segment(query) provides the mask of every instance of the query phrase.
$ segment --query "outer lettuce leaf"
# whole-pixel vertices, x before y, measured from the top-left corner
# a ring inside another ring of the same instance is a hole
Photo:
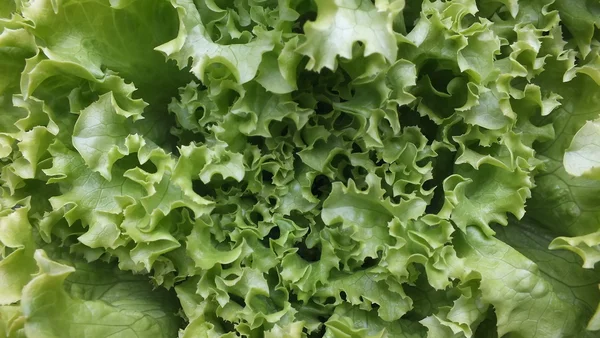
[[[561,12],[561,18],[569,30],[571,32],[579,50],[584,57],[588,55],[591,51],[591,46],[593,43],[594,30],[600,26],[600,19],[598,18],[600,13],[600,6],[596,1],[583,0],[579,0],[571,2],[563,0],[557,0],[554,5]]]
[[[581,267],[581,261],[573,254],[566,251],[548,251],[547,248],[551,250],[561,248],[556,245],[560,238],[553,238],[554,234],[539,229],[540,225],[535,222],[529,220],[515,224],[515,228],[507,228],[499,233],[499,238],[514,247],[530,259],[536,262],[542,272],[552,284],[557,293],[574,298],[573,304],[580,315],[583,325],[597,306],[599,295],[596,284],[600,277],[596,270],[586,270],[586,266]],[[587,324],[587,330],[597,330],[597,323],[598,309]]]
[[[600,211],[600,204],[597,198],[600,187],[598,182],[584,177],[574,177],[568,174],[563,166],[563,156],[568,157],[568,169],[573,171],[580,159],[573,163],[572,157],[573,153],[567,149],[573,143],[576,150],[579,137],[573,140],[579,129],[585,125],[587,120],[595,120],[600,113],[597,108],[600,98],[598,94],[598,84],[585,74],[579,74],[569,82],[565,83],[554,81],[551,76],[556,77],[557,73],[548,73],[548,80],[555,84],[550,87],[563,97],[562,107],[554,114],[547,117],[552,121],[557,134],[556,140],[538,145],[537,150],[546,162],[546,169],[536,180],[537,186],[528,210],[529,214],[546,227],[550,227],[557,236],[582,236],[598,231],[597,217]],[[556,60],[552,65],[557,71],[561,69],[566,70],[573,68],[573,59]]]
[[[105,263],[90,264],[64,253],[64,248],[57,248],[55,244],[47,245],[41,243],[36,229],[30,225],[30,218],[35,210],[30,207],[32,200],[28,198],[18,201],[14,210],[3,210],[4,215],[0,223],[3,230],[1,240],[3,251],[9,249],[13,251],[0,261],[2,273],[2,306],[0,306],[0,330],[6,337],[62,337],[65,333],[71,336],[81,336],[100,337],[117,336],[128,337],[132,335],[149,334],[160,337],[173,337],[177,332],[180,320],[175,313],[177,308],[166,290],[153,291],[147,277],[131,275]],[[44,250],[37,249],[41,244],[56,260],[74,265],[77,269],[49,258]]]
[[[26,96],[35,94],[39,97],[50,101],[55,100],[63,96],[68,96],[71,111],[78,112],[90,103],[95,98],[86,91],[101,95],[111,91],[116,100],[123,109],[128,111],[137,119],[147,104],[140,99],[132,99],[132,93],[137,89],[132,83],[128,84],[120,77],[109,72],[102,78],[97,78],[85,68],[74,63],[47,59],[43,54],[39,54],[27,60],[26,66],[21,77],[21,91]]]
[[[596,179],[600,179],[600,147],[597,143],[600,139],[600,122],[596,121],[588,121],[575,135],[569,147],[565,153],[563,163],[566,171],[573,176],[581,176]]]
[[[587,320],[591,313],[590,303],[596,303],[587,297],[598,297],[597,291],[583,291],[594,287],[589,284],[597,281],[597,274],[582,272],[569,276],[568,280],[555,274],[565,274],[567,265],[560,266],[560,261],[547,261],[542,258],[550,253],[544,253],[546,242],[537,247],[539,251],[531,250],[531,240],[526,241],[528,248],[523,248],[537,260],[541,259],[540,267],[509,245],[493,238],[486,238],[478,229],[469,228],[466,233],[457,237],[455,243],[459,256],[464,257],[466,267],[477,271],[481,279],[482,300],[494,306],[498,319],[498,335],[511,334],[521,337],[540,336],[554,337],[577,336],[595,336],[586,330]],[[523,233],[517,233],[512,237],[508,237],[506,241],[519,247]],[[585,285],[581,291],[582,296],[575,294],[572,288],[582,284]],[[570,268],[577,272],[577,261],[570,260]],[[558,278],[564,282],[555,281],[554,278]],[[529,236],[536,236],[529,232]],[[579,278],[586,282],[580,282]],[[514,243],[515,239],[520,242]]]
[[[17,8],[17,4],[16,2],[11,0],[12,1],[7,1],[2,4],[0,8],[0,17],[2,18],[6,18],[11,17]]]
[[[567,222],[568,227],[557,229],[557,233],[564,236],[556,237],[550,244],[550,249],[562,249],[571,251],[580,256],[584,268],[593,269],[598,260],[599,230],[597,219],[600,214],[600,202],[596,197],[600,188],[598,177],[595,145],[598,139],[596,131],[596,120],[600,113],[594,103],[598,100],[597,90],[599,84],[597,70],[597,55],[593,55],[587,64],[575,68],[570,62],[571,67],[565,75],[566,79],[572,82],[586,85],[584,95],[589,95],[587,101],[580,101],[576,103],[571,114],[566,123],[564,117],[558,119],[554,122],[565,129],[557,142],[558,147],[565,149],[561,164],[556,164],[556,174],[546,176],[545,185],[546,191],[552,192],[550,200],[554,203],[560,202],[560,207],[547,218],[561,222]],[[588,325],[588,330],[600,330],[600,305]],[[586,46],[577,41],[582,52],[586,50]],[[562,179],[556,184],[556,179]]]
[[[43,53],[51,60],[76,64],[97,78],[102,78],[106,68],[119,73],[122,77],[134,82],[144,98],[158,103],[173,93],[168,90],[157,90],[155,85],[158,80],[163,83],[163,88],[177,89],[180,76],[172,66],[163,61],[160,54],[153,51],[154,47],[174,37],[177,29],[176,13],[169,4],[162,1],[143,2],[139,1],[109,1],[99,0],[86,2],[37,0],[22,9],[23,17],[35,23],[30,29],[33,35],[45,42],[40,46]],[[137,34],[139,28],[145,33]],[[93,12],[93,20],[89,17]]]
[[[173,337],[178,327],[178,321],[174,314],[174,309],[165,294],[152,292],[149,284],[143,279],[122,277],[109,268],[106,275],[98,266],[79,265],[83,270],[78,272],[72,267],[49,259],[43,250],[35,252],[35,258],[40,271],[25,288],[21,304],[25,318],[24,330],[27,336],[44,337],[62,337],[65,333],[71,336],[112,337],[129,337],[133,335],[150,335],[158,337]]]
[[[583,261],[583,267],[589,269],[594,269],[595,264],[600,260],[600,249],[598,249],[598,243],[600,243],[599,232],[595,232],[587,235],[572,237],[557,237],[550,243],[550,249],[564,249],[569,250],[579,255]]]

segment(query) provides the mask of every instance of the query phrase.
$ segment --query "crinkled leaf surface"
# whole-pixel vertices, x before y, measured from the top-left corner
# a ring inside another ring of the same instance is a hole
[[[313,0],[86,0],[4,0],[0,7],[0,337],[75,337],[287,337],[594,337],[600,328],[600,279],[595,265],[600,259],[600,203],[599,156],[600,78],[599,5],[597,0],[426,0]]]

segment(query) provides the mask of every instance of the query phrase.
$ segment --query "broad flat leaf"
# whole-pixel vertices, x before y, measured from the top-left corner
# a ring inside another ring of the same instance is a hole
[[[26,317],[25,324],[25,332],[27,336],[46,337],[61,337],[66,333],[71,336],[116,337],[127,337],[143,335],[151,335],[155,337],[172,337],[177,330],[178,322],[174,314],[172,305],[164,292],[152,293],[150,286],[144,280],[130,276],[128,279],[126,274],[116,277],[111,270],[108,275],[102,275],[102,270],[95,266],[75,265],[84,270],[80,272],[73,267],[50,260],[44,251],[39,250],[34,254],[40,271],[30,283],[25,287],[22,302],[23,313]]]
[[[573,176],[582,176],[594,179],[600,179],[600,121],[588,121],[574,136],[569,147],[565,153],[563,163],[566,171]]]

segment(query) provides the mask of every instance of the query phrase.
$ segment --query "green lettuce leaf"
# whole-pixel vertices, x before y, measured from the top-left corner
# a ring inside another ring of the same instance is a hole
[[[578,262],[570,256],[570,261],[548,260],[553,254],[546,251],[547,239],[537,239],[531,229],[516,229],[505,235],[506,244],[497,239],[487,238],[477,229],[469,228],[465,234],[456,238],[457,253],[465,259],[465,266],[477,272],[481,279],[482,300],[489,303],[494,307],[498,320],[498,335],[510,334],[525,337],[538,335],[552,337],[575,336],[593,336],[594,334],[586,331],[587,321],[593,312],[591,305],[596,303],[590,296],[598,297],[598,293],[593,284],[598,281],[597,273],[583,271],[578,268]],[[526,257],[516,249],[523,250]]]
[[[166,293],[151,292],[151,286],[144,279],[117,273],[113,269],[97,266],[75,265],[75,268],[49,259],[44,251],[36,251],[34,256],[40,271],[24,289],[21,304],[25,322],[24,329],[27,336],[48,337],[60,337],[67,333],[71,336],[116,337],[129,337],[133,335],[150,335],[158,337],[174,337],[178,327],[178,320],[174,313],[174,308]]]
[[[600,138],[600,125],[598,121],[588,121],[575,135],[569,147],[566,151],[564,157],[564,166],[566,171],[571,175],[589,177],[595,179],[600,179],[599,173],[600,169],[600,147],[597,143]]]
[[[396,59],[397,46],[395,34],[391,28],[393,15],[380,11],[371,2],[357,1],[326,1],[317,1],[318,15],[316,21],[307,23],[304,28],[306,41],[297,48],[299,52],[310,57],[306,68],[317,71],[325,67],[334,70],[337,66],[337,56],[347,59],[352,59],[352,49],[354,42],[361,42],[365,45],[364,54],[366,56],[376,53],[384,57],[390,62]]]

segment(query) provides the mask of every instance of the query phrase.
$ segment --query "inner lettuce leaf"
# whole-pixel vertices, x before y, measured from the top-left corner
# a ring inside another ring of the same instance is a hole
[[[600,7],[598,0],[371,0],[4,0],[0,5],[0,336],[13,338],[112,337],[287,337],[434,337],[596,337],[600,328],[600,218]]]

